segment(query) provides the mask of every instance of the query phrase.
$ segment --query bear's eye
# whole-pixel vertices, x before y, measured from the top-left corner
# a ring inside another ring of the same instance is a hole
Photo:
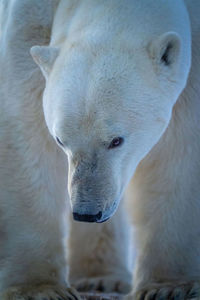
[[[56,140],[59,145],[63,147],[64,145],[58,137],[56,137]]]
[[[112,149],[122,145],[124,141],[125,140],[121,137],[117,137],[113,139],[108,148],[108,149]]]

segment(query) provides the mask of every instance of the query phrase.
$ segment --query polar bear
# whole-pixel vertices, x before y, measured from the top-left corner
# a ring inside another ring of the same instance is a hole
[[[131,276],[128,265],[129,233],[128,215],[121,199],[127,198],[136,231],[136,243],[138,251],[132,291],[127,299],[193,298],[199,296],[199,218],[200,214],[199,195],[199,117],[199,59],[198,55],[200,23],[199,19],[200,7],[198,0],[140,1],[132,0],[74,0],[1,0],[0,89],[1,110],[0,115],[0,210],[1,214],[0,291],[2,300],[80,299],[79,294],[69,284],[68,277],[78,290],[93,289],[126,293],[131,289]],[[74,220],[69,225],[69,201]],[[74,221],[85,221],[93,224],[79,223]]]

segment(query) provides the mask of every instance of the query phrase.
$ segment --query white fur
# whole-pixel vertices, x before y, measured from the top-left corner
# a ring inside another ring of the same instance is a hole
[[[43,296],[55,298],[63,295],[63,286],[68,287],[66,257],[67,219],[67,181],[72,211],[79,214],[95,215],[102,211],[101,222],[114,214],[126,187],[134,173],[132,181],[127,193],[136,230],[136,238],[139,251],[134,283],[134,295],[145,288],[145,293],[155,289],[166,290],[166,281],[171,290],[179,283],[187,282],[180,290],[185,293],[185,285],[189,290],[191,281],[198,279],[200,266],[198,262],[199,252],[199,218],[200,214],[199,195],[199,85],[198,56],[200,23],[198,19],[200,9],[199,2],[186,0],[187,10],[182,0],[155,1],[105,0],[99,1],[89,0],[79,1],[1,0],[0,89],[1,108],[0,115],[0,184],[1,196],[0,207],[1,219],[0,223],[2,246],[0,252],[0,289],[3,293],[1,299],[17,299],[18,292],[24,300],[31,296],[35,300],[39,299],[41,290]],[[107,291],[128,292],[131,277],[128,271],[128,236],[127,219],[121,204],[116,214],[105,224],[81,224],[72,222],[69,259],[71,263],[70,279],[80,288],[103,287]],[[124,143],[118,148],[108,149],[114,137],[124,137]],[[188,10],[192,26],[192,68],[188,79],[191,63],[191,37]],[[30,51],[45,76],[46,83],[30,55]],[[63,142],[62,151],[55,143],[56,136]]]
[[[172,107],[185,85],[190,66],[190,35],[188,18],[182,2],[169,2],[165,5],[160,5],[154,13],[153,22],[149,23],[151,17],[146,2],[137,6],[128,1],[123,3],[110,1],[106,5],[104,1],[99,4],[93,1],[87,1],[69,9],[71,20],[70,26],[63,25],[69,10],[67,2],[61,2],[55,17],[49,49],[33,57],[43,70],[47,63],[46,58],[54,48],[59,48],[59,54],[53,66],[51,61],[49,61],[51,71],[48,76],[43,101],[45,118],[50,132],[54,138],[58,137],[64,144],[64,150],[68,156],[69,164],[69,179],[68,186],[73,212],[81,214],[96,214],[102,210],[102,221],[111,216],[117,207],[123,192],[137,165],[159,139],[168,125],[171,115]],[[108,150],[109,145],[113,138],[123,136],[126,141],[121,149]],[[170,54],[173,58],[170,66],[166,66],[161,62],[161,58],[169,44],[172,48]],[[170,15],[157,27],[161,13]],[[88,6],[93,13],[84,18]],[[182,11],[179,18],[175,15],[178,10]],[[150,0],[149,4],[154,11],[154,4]],[[130,38],[132,31],[134,27],[134,39]],[[184,21],[186,26],[181,26]],[[146,27],[148,22],[148,33]]]

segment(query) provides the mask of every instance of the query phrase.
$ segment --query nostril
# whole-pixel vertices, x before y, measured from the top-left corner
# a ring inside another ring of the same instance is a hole
[[[94,215],[87,214],[83,214],[73,213],[73,216],[74,220],[78,221],[87,222],[96,222],[100,220],[102,216],[102,212],[100,211],[98,214]]]

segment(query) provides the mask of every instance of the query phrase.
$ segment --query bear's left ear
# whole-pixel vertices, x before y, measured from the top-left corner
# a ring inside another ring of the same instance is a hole
[[[45,78],[47,79],[51,70],[56,59],[59,54],[59,49],[55,47],[45,46],[33,46],[30,51],[31,54],[35,62],[37,63],[41,70]]]
[[[157,38],[151,42],[148,46],[148,52],[150,57],[155,65],[157,70],[161,68],[172,70],[173,68],[178,62],[180,54],[181,46],[181,42],[180,38],[178,34],[174,32],[167,32]]]

